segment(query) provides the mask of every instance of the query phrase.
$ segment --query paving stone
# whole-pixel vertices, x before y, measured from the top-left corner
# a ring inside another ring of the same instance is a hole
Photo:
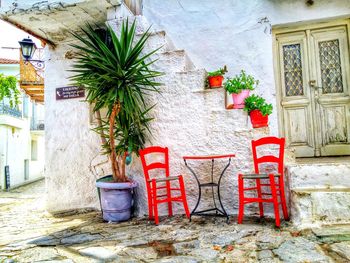
[[[270,249],[274,249],[279,247],[283,241],[290,237],[290,233],[285,233],[278,231],[278,232],[273,230],[270,230],[266,231],[258,232],[256,241],[257,247],[263,250]]]
[[[176,230],[170,233],[171,237],[174,241],[179,242],[191,240],[196,239],[198,236],[197,232],[192,230],[186,229],[178,229],[180,230]]]
[[[78,234],[76,235],[75,235],[64,238],[61,239],[61,243],[65,245],[78,244],[92,241],[103,238],[102,237],[102,236],[98,234],[90,235],[92,234]]]
[[[330,250],[336,253],[343,258],[350,261],[350,241],[346,241],[348,242],[335,243],[331,245],[330,246]]]
[[[195,241],[192,241],[176,243],[173,245],[176,254],[185,254],[190,252],[191,250],[199,248],[200,244],[201,243],[197,240],[193,240]]]
[[[218,256],[219,252],[213,249],[209,248],[203,248],[201,249],[196,249],[191,251],[190,254],[191,255],[197,258],[205,260],[212,260],[218,258]]]
[[[35,261],[33,262],[48,263],[75,263],[73,260],[69,259],[65,259],[63,260],[57,260],[41,261]]]
[[[35,247],[37,248],[33,248],[22,251],[19,255],[14,256],[13,259],[17,262],[30,262],[43,261],[62,260],[62,259],[58,252],[53,248],[43,248]]]
[[[163,232],[168,232],[174,229],[175,228],[171,225],[161,225],[157,226],[158,229]]]
[[[272,258],[264,258],[266,259],[262,259],[257,262],[261,263],[278,263],[280,262],[276,259]]]
[[[168,257],[153,261],[155,263],[196,263],[201,262],[203,261],[198,259],[198,258],[187,256],[175,256],[171,257]]]
[[[156,259],[158,256],[157,252],[151,247],[148,247],[144,248],[126,248],[124,251],[124,253],[128,255],[137,259],[143,260],[148,259]]]
[[[246,251],[245,251],[238,249],[234,248],[234,250],[227,252],[222,253],[220,256],[220,260],[223,262],[242,262],[247,258],[246,253],[247,255]]]
[[[297,237],[290,240],[284,241],[278,249],[273,250],[274,254],[276,254],[282,261],[287,262],[315,262],[319,263],[330,262],[330,258],[318,251],[320,250],[315,243],[301,237]]]
[[[279,230],[274,229],[273,222],[255,223],[250,223],[246,220],[245,224],[239,225],[232,222],[228,225],[224,220],[213,218],[194,218],[191,223],[182,216],[166,217],[158,227],[148,220],[135,218],[130,221],[118,224],[102,223],[100,212],[74,213],[52,217],[44,212],[44,208],[40,203],[43,196],[39,194],[34,198],[25,197],[26,193],[4,193],[12,197],[16,205],[0,206],[0,263],[10,259],[16,262],[34,262],[89,263],[112,262],[122,263],[157,262],[190,262],[261,262],[265,263],[276,262],[329,262],[330,258],[325,256],[316,242],[322,241],[322,248],[327,249],[334,262],[350,262],[349,254],[350,246],[349,242],[340,242],[350,234],[350,227],[345,226],[303,231],[296,236],[293,229],[285,225]],[[3,193],[0,192],[0,200]]]
[[[149,240],[144,238],[142,239],[134,239],[126,240],[120,243],[119,245],[121,246],[128,247],[141,246],[145,246],[149,244]]]
[[[251,230],[243,229],[244,230],[233,232],[235,231],[226,231],[219,234],[215,233],[212,234],[212,236],[208,236],[205,238],[212,240],[211,242],[213,245],[226,246],[238,242],[245,237],[252,235],[253,235],[257,232],[255,230]]]
[[[271,250],[262,250],[258,252],[257,255],[258,259],[260,260],[264,259],[273,258],[274,256]]]
[[[95,258],[95,259],[106,260],[117,258],[118,258],[118,256],[115,251],[102,247],[87,247],[89,248],[85,248],[78,251],[81,255]]]
[[[45,236],[40,238],[39,238],[29,242],[29,244],[34,244],[40,246],[55,246],[60,244],[60,240],[56,238],[53,236]]]

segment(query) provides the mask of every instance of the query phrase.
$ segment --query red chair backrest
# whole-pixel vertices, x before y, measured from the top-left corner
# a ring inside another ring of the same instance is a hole
[[[259,174],[259,165],[263,163],[276,163],[277,165],[277,169],[279,174],[283,176],[284,170],[284,154],[285,142],[285,138],[269,137],[265,137],[257,140],[252,140],[252,148],[254,164],[255,173]],[[279,147],[278,156],[271,155],[267,155],[259,156],[258,158],[257,149],[260,146],[264,146],[267,145],[278,145]]]
[[[153,146],[143,149],[139,150],[140,157],[142,162],[143,169],[146,182],[152,178],[150,178],[150,174],[149,172],[154,169],[165,169],[165,173],[167,178],[169,175],[169,166],[168,149],[167,147]],[[164,156],[164,163],[162,162],[157,162],[147,163],[146,159],[146,155],[148,155],[149,154],[155,154],[159,155],[160,154]]]

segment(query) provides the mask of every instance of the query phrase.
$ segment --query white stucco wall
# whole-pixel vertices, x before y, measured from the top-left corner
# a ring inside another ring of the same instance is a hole
[[[56,88],[67,86],[71,83],[68,78],[70,74],[68,71],[72,61],[65,59],[65,55],[66,51],[71,50],[67,43],[61,43],[54,49],[47,48],[45,56],[46,57],[45,80],[45,107],[46,112],[45,116],[46,140],[45,144],[46,160],[45,170],[47,190],[47,204],[48,210],[52,212],[87,207],[97,207],[97,194],[95,190],[95,177],[90,169],[91,163],[96,156],[99,156],[100,148],[99,137],[90,129],[92,128],[89,124],[89,106],[80,99],[75,99],[56,101]]]
[[[164,30],[174,46],[163,36],[151,36],[155,44],[167,44],[158,55],[160,59],[155,67],[167,73],[161,80],[164,84],[161,95],[154,95],[149,99],[158,104],[153,112],[155,119],[152,124],[153,138],[149,144],[168,146],[170,150],[171,166],[172,174],[183,174],[185,178],[190,208],[194,206],[197,194],[197,185],[184,165],[182,155],[233,153],[237,155],[224,178],[222,191],[224,204],[229,213],[236,213],[238,197],[236,175],[238,171],[246,172],[252,169],[250,143],[251,139],[267,135],[278,135],[277,117],[276,110],[270,117],[270,129],[252,129],[247,114],[240,110],[226,110],[223,105],[224,95],[223,90],[204,90],[205,70],[213,70],[226,64],[229,70],[228,77],[233,75],[244,69],[261,81],[257,93],[261,94],[276,107],[276,94],[273,69],[272,36],[269,32],[269,23],[259,24],[261,18],[267,17],[272,26],[297,22],[304,20],[328,19],[350,15],[350,1],[316,1],[312,7],[305,6],[305,1],[208,1],[171,1],[151,0],[145,2],[144,16],[158,29]],[[88,105],[78,99],[55,101],[55,88],[69,85],[69,67],[73,61],[65,59],[66,52],[71,51],[67,41],[58,44],[55,49],[47,49],[46,75],[54,78],[45,77],[46,127],[48,131],[46,139],[46,148],[47,156],[46,169],[48,193],[48,209],[53,212],[86,207],[99,207],[94,182],[97,177],[108,174],[109,168],[105,157],[99,156],[100,145],[98,136],[90,130]],[[142,171],[139,160],[135,157],[132,165],[128,170],[128,174],[139,183],[136,199],[138,216],[147,213],[146,195]],[[111,26],[118,25],[119,18],[117,12],[108,14]],[[207,171],[208,167],[194,165],[201,172]],[[185,52],[177,51],[184,48]],[[175,210],[181,213],[182,209]]]

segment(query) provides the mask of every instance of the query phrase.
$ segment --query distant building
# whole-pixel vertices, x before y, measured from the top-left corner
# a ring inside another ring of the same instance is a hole
[[[0,101],[0,189],[10,188],[21,185],[25,183],[39,179],[44,176],[44,108],[43,104],[32,101],[28,95],[23,92],[20,104],[17,108],[11,108],[7,100]],[[0,58],[0,74],[16,76],[19,81],[20,71],[20,62],[16,60]],[[10,185],[6,184],[5,169],[10,172],[8,181]]]

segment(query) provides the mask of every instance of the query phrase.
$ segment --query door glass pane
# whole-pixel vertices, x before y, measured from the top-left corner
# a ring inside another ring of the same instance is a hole
[[[337,38],[336,40],[332,40],[319,42],[319,52],[321,68],[321,72],[322,86],[323,93],[343,93],[343,87],[340,57],[339,42]]]
[[[303,89],[302,70],[301,51],[300,44],[293,44],[289,45],[283,45],[283,52],[284,74],[285,84],[286,96],[298,96],[303,95]]]

